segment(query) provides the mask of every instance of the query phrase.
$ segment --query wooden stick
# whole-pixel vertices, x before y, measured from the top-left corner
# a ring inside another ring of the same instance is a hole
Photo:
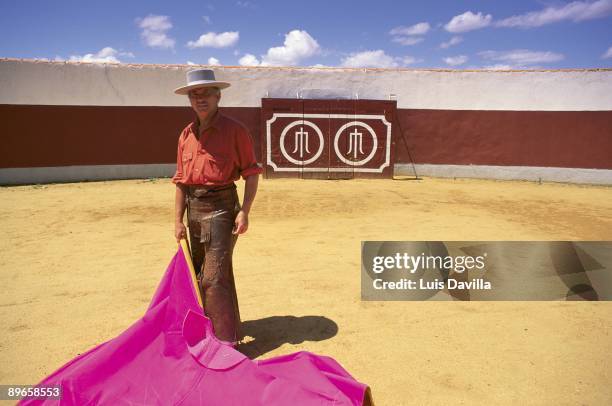
[[[183,237],[180,241],[180,245],[181,247],[190,271],[191,278],[196,294],[197,299],[201,307],[203,308],[203,303],[200,290],[195,271],[191,256],[190,250],[186,240]]]

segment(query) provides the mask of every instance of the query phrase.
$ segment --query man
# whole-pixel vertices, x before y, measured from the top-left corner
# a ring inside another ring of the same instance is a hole
[[[230,83],[217,81],[212,70],[198,69],[187,72],[187,85],[174,90],[176,94],[188,95],[192,108],[196,114],[196,119],[183,130],[178,140],[177,169],[172,181],[176,184],[175,211],[176,215],[175,234],[177,241],[187,236],[183,218],[186,206],[191,250],[198,281],[202,295],[205,313],[211,319],[216,337],[235,346],[241,339],[240,318],[232,265],[232,254],[238,235],[247,231],[249,223],[248,218],[257,190],[258,177],[262,170],[257,164],[252,139],[247,129],[240,123],[220,113],[217,108],[221,97],[221,89],[229,87]],[[242,207],[240,206],[234,181],[242,177],[246,181]]]

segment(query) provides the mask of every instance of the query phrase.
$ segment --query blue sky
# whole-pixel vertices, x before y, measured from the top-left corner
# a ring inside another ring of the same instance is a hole
[[[118,62],[126,63],[253,65],[276,66],[324,66],[477,69],[590,68],[612,67],[612,0],[563,1],[559,0],[473,1],[436,0],[422,1],[320,1],[230,0],[222,1],[162,0],[86,1],[3,0],[0,7],[0,57]]]

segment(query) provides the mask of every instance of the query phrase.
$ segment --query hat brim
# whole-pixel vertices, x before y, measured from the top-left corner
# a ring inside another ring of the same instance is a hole
[[[174,90],[175,94],[183,95],[187,95],[189,91],[197,88],[216,87],[220,89],[230,88],[231,84],[227,82],[213,81],[199,81],[197,82],[193,82],[188,85],[180,87]]]

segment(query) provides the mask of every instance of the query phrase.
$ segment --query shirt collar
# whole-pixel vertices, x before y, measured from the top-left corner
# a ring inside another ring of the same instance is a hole
[[[222,116],[222,115],[218,109],[217,110],[208,128],[214,128],[218,130],[219,130],[220,126],[220,120]],[[199,134],[199,118],[196,114],[196,117],[191,126],[192,130],[196,136]]]

